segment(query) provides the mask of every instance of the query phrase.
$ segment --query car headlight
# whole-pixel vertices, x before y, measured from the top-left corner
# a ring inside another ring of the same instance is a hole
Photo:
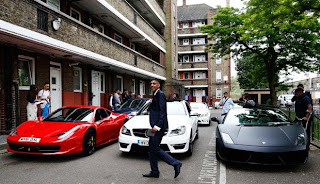
[[[15,129],[13,129],[9,135],[12,136],[16,134],[18,135],[17,130]]]
[[[171,130],[170,136],[175,136],[184,134],[186,132],[186,128],[183,124],[183,126],[181,126],[173,130]]]
[[[121,130],[121,133],[127,135],[131,136],[131,133],[129,129],[127,129],[124,125]]]
[[[62,139],[70,135],[76,131],[80,128],[79,124],[78,126],[76,126],[68,131],[60,134],[57,135],[59,135],[58,139]]]
[[[228,134],[222,132],[221,135],[224,142],[224,143],[229,144],[234,144],[233,140],[231,138]]]
[[[298,135],[296,141],[296,145],[305,145],[305,135],[306,134],[302,133]]]

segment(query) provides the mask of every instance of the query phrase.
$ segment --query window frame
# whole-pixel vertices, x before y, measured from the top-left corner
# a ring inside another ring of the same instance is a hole
[[[120,76],[120,75],[116,75],[116,79],[120,79],[121,80],[121,84],[120,84],[121,86],[120,86],[120,89],[118,88],[118,86],[117,87],[121,92],[123,92],[123,76]],[[117,84],[116,85],[117,85]]]
[[[181,44],[186,45],[190,45],[190,40],[188,39],[183,39],[183,43]],[[186,43],[185,40],[187,40],[187,44],[184,43]]]
[[[83,92],[82,89],[82,68],[78,67],[73,66],[75,67],[73,67],[73,71],[74,73],[75,69],[79,71],[79,76],[80,80],[79,81],[80,85],[80,89],[78,90],[74,88],[74,84],[73,85],[73,91],[76,92],[81,92],[79,93]],[[74,81],[72,82],[74,83]]]
[[[118,35],[119,34],[114,33],[114,40],[115,40],[120,43],[123,44],[123,40],[122,36]],[[121,42],[116,39],[116,37],[120,38]]]
[[[190,58],[189,55],[185,55],[181,57],[183,57],[183,62],[185,63],[189,63],[190,62]],[[189,58],[187,59],[189,60],[185,60],[185,57]]]
[[[189,28],[189,22],[185,23],[181,23],[183,24],[182,27],[185,28]]]
[[[220,70],[216,70],[216,82],[221,82],[222,80],[222,71]],[[219,75],[217,74],[220,73],[220,81],[218,78]]]
[[[22,55],[18,55],[18,63],[20,59],[27,60],[28,62],[28,66],[31,71],[30,78],[31,76],[30,83],[32,83],[28,86],[20,86],[20,84],[18,84],[19,86],[19,90],[30,90],[30,85],[35,85],[35,59],[32,57]],[[31,61],[31,65],[30,67],[30,63]],[[18,75],[19,77],[19,72]]]
[[[189,72],[184,72],[183,75],[184,77],[182,78],[186,80],[189,79]],[[186,79],[186,75],[187,73],[187,77]]]
[[[81,22],[81,13],[77,10],[74,8],[70,7],[70,17],[72,17],[72,18]],[[79,19],[77,19],[73,17],[72,16],[72,12],[74,12],[78,14],[79,15]]]
[[[216,56],[215,61],[216,59],[216,64],[222,64],[222,58],[217,55]]]
[[[222,88],[216,88],[216,99],[221,99],[222,97]],[[218,96],[218,92],[220,89],[220,96]]]
[[[131,84],[132,88],[131,86],[132,94],[135,95],[136,88],[135,79],[132,79],[132,86]]]
[[[100,93],[105,93],[106,82],[105,79],[105,73],[103,72],[99,72],[100,74],[100,80],[99,78],[100,84],[99,83],[100,86]],[[103,86],[100,85],[103,84]]]
[[[46,4],[47,4],[51,7],[59,11],[60,11],[61,5],[60,0],[46,0]],[[58,4],[58,7],[55,6],[55,3]]]

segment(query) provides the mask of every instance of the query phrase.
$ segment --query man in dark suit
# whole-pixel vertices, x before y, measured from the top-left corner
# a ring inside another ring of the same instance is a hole
[[[175,159],[167,153],[160,148],[160,144],[165,131],[168,129],[167,111],[166,104],[166,97],[164,93],[160,89],[160,82],[155,79],[150,83],[154,96],[151,104],[149,108],[150,112],[149,118],[150,120],[150,124],[152,128],[151,133],[154,133],[154,136],[150,136],[149,143],[149,159],[151,167],[151,172],[147,174],[143,174],[144,177],[150,177],[159,178],[160,173],[158,169],[158,157],[160,158],[170,165],[174,167],[175,174],[174,179],[179,175],[182,164],[181,162]]]

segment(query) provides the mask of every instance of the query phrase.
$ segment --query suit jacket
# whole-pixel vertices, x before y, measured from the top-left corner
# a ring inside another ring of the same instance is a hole
[[[158,91],[155,96],[154,96],[151,104],[149,108],[150,112],[149,118],[151,127],[153,128],[155,125],[162,129],[159,130],[165,132],[168,128],[167,112],[166,101],[166,97],[164,93],[160,90],[158,90]]]

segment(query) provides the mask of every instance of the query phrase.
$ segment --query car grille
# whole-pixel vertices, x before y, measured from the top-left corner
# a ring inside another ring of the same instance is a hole
[[[133,133],[133,135],[139,137],[148,138],[147,134],[146,136],[146,131],[148,131],[148,129],[132,129]],[[165,135],[168,133],[166,132],[163,134]]]
[[[33,146],[25,145],[13,144],[9,144],[10,149],[15,150],[13,151],[28,152],[45,153],[54,153],[59,151],[60,150],[60,146]]]
[[[140,146],[136,144],[132,144],[131,151],[134,152],[147,152],[149,147],[150,146]],[[168,146],[166,145],[168,144],[160,144],[160,147],[163,151],[168,152],[170,151]]]

